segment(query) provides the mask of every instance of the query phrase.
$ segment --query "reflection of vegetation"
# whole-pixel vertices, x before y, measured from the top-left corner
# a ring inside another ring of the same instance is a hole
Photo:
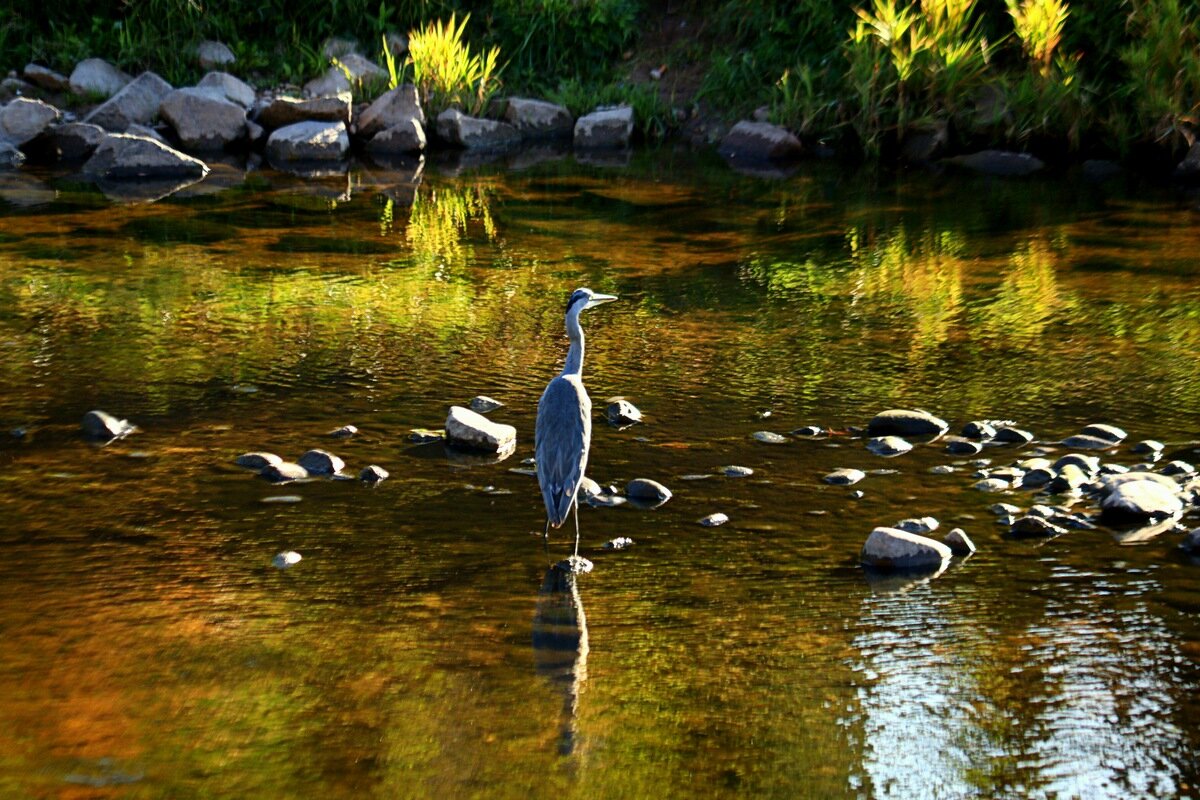
[[[428,266],[435,266],[453,271],[461,268],[472,255],[469,245],[464,245],[470,231],[479,228],[488,243],[496,242],[497,235],[496,226],[491,214],[488,189],[481,184],[462,186],[443,184],[430,188],[416,197],[404,235],[413,252],[413,261]]]
[[[992,338],[1005,340],[1010,346],[1032,347],[1037,345],[1047,325],[1070,304],[1069,300],[1061,296],[1058,284],[1055,254],[1044,241],[1034,240],[1025,245],[1009,258],[1010,268],[997,291],[994,299],[983,311],[982,322]]]

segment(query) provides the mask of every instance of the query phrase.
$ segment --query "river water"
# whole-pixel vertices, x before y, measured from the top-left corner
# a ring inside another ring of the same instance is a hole
[[[1031,494],[975,491],[972,465],[930,443],[894,460],[874,457],[850,431],[884,408],[926,408],[958,427],[973,419],[1013,419],[1048,444],[1100,421],[1167,443],[1167,458],[1200,459],[1200,221],[1191,198],[1134,182],[1089,183],[1071,174],[1011,182],[952,175],[889,175],[815,164],[787,177],[739,174],[693,154],[661,150],[615,165],[560,160],[477,166],[427,164],[422,173],[356,165],[347,176],[311,179],[218,166],[207,181],[153,203],[108,196],[70,176],[26,170],[0,177],[0,797],[44,798],[639,797],[1117,798],[1198,796],[1200,712],[1200,567],[1178,551],[1178,529],[1131,546],[1103,527],[1045,541],[1009,538],[988,508],[999,499],[1028,507]],[[644,424],[617,430],[596,417],[589,474],[606,486],[652,477],[676,492],[661,508],[582,508],[582,552],[596,567],[564,592],[542,590],[548,566],[572,550],[570,522],[542,548],[543,510],[535,479],[512,470],[531,455],[536,400],[565,357],[564,303],[578,285],[622,298],[586,314],[586,383],[600,413],[609,397],[626,397],[644,411]],[[871,528],[926,514],[967,531],[980,550],[930,582],[867,579],[857,555]],[[497,464],[409,442],[412,429],[442,427],[448,408],[480,393],[507,404],[490,416],[518,428],[517,453]],[[232,463],[241,452],[266,449],[291,459],[316,446],[344,457],[349,474],[376,463],[392,474],[374,489],[349,479],[274,486]],[[80,418],[93,407],[130,419],[140,432],[102,447],[79,435]],[[823,425],[836,435],[766,446],[751,436]],[[866,469],[861,498],[820,478],[836,466]],[[1006,465],[1030,448],[986,448],[981,457]],[[285,549],[304,557],[288,570],[271,563]],[[707,529],[696,521],[720,510],[731,522]],[[344,423],[361,430],[349,441],[327,436]],[[619,535],[635,540],[625,551],[601,549]],[[747,478],[725,477],[727,464],[753,468]],[[1105,460],[1138,463],[1124,445]]]

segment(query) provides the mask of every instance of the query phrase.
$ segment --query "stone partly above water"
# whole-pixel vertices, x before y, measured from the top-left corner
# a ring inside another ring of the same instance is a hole
[[[483,452],[496,453],[506,452],[516,446],[516,430],[513,426],[496,423],[470,409],[452,405],[445,424],[446,442],[451,446]]]
[[[877,455],[888,457],[904,454],[912,450],[913,445],[901,437],[888,435],[869,439],[866,446],[869,451]]]
[[[437,117],[436,124],[437,133],[440,138],[452,144],[469,150],[484,151],[503,151],[514,147],[521,142],[521,134],[508,123],[468,116],[453,108],[443,112]]]
[[[894,409],[879,413],[869,422],[867,431],[869,435],[876,437],[893,435],[903,437],[931,438],[940,436],[948,430],[949,426],[947,422],[923,410],[910,410]]]
[[[269,464],[259,472],[260,476],[274,483],[280,483],[307,479],[310,473],[303,467],[298,464],[289,462],[281,462],[277,464]]]
[[[99,145],[91,157],[83,166],[84,174],[94,179],[123,180],[170,178],[202,178],[208,173],[208,166],[201,161],[171,148],[153,139],[125,134],[109,134]]]
[[[942,163],[958,166],[974,172],[1001,177],[1023,177],[1044,169],[1045,163],[1030,154],[996,150],[983,150],[975,153],[944,159]]]
[[[785,444],[789,442],[788,438],[780,434],[768,431],[757,431],[752,434],[752,438],[760,443],[776,445],[781,444]]]
[[[736,478],[747,477],[754,474],[754,470],[748,467],[737,465],[730,465],[721,468],[722,473],[727,477]]]
[[[660,503],[664,503],[673,496],[671,491],[659,482],[649,479],[639,478],[630,481],[626,487],[625,494],[629,499]]]
[[[862,549],[860,558],[864,565],[880,569],[915,569],[938,566],[952,557],[952,551],[947,545],[924,536],[893,528],[877,527],[872,531]]]
[[[575,124],[573,132],[574,146],[580,149],[623,149],[629,146],[634,126],[634,113],[631,106],[619,106],[614,108],[601,109],[580,117]]]
[[[699,520],[699,525],[706,527],[717,527],[725,524],[729,521],[729,517],[725,514],[720,512],[707,515]]]
[[[606,409],[606,414],[608,422],[613,425],[622,426],[635,424],[642,420],[642,412],[631,403],[623,399],[610,402]]]
[[[237,457],[235,463],[239,466],[251,469],[261,470],[270,465],[277,465],[283,463],[283,459],[275,454],[267,452],[247,452]]]
[[[740,161],[785,161],[800,157],[804,151],[803,145],[797,137],[785,128],[766,122],[758,122],[743,120],[735,124],[719,145],[718,151],[723,157]]]
[[[1107,522],[1138,522],[1163,519],[1180,514],[1183,509],[1183,503],[1177,492],[1154,480],[1146,479],[1138,479],[1119,483],[1101,502],[1102,518]]]
[[[296,462],[310,474],[327,476],[339,473],[345,468],[345,462],[339,457],[321,449],[312,449],[304,453]]]
[[[341,122],[304,121],[285,126],[272,132],[267,141],[267,153],[269,158],[277,162],[340,162],[349,154],[350,144],[345,125]]]
[[[101,410],[93,410],[84,415],[82,423],[82,429],[85,435],[97,439],[110,439],[121,438],[137,430],[135,426],[124,419],[119,419]]]
[[[860,470],[849,468],[839,468],[827,474],[822,479],[824,482],[832,485],[845,486],[853,485],[866,478],[866,473]]]
[[[947,545],[955,556],[968,556],[976,552],[977,548],[965,532],[960,528],[954,528],[946,534],[942,542]]]
[[[300,562],[303,559],[300,553],[293,551],[285,551],[276,555],[273,560],[273,566],[280,569],[286,569]]]
[[[376,465],[369,465],[362,470],[359,475],[359,479],[365,483],[370,484],[376,484],[388,478],[390,473],[385,469]]]

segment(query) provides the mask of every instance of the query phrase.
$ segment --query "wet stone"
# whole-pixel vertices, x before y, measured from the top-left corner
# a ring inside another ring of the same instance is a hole
[[[285,551],[276,555],[272,562],[275,567],[281,569],[286,569],[298,563],[302,560],[302,556],[298,552],[292,551]]]
[[[112,439],[121,438],[135,431],[137,427],[125,420],[119,419],[101,410],[94,410],[86,413],[83,418],[81,426],[85,435],[95,439]]]
[[[1045,486],[1053,480],[1056,474],[1052,467],[1040,467],[1027,471],[1022,478],[1022,485],[1031,488],[1039,488]]]
[[[1103,439],[1110,442],[1115,445],[1123,441],[1127,436],[1125,431],[1113,425],[1098,423],[1086,425],[1081,432],[1083,435]]]
[[[266,467],[272,465],[277,465],[283,463],[283,459],[275,454],[267,452],[249,452],[238,456],[235,462],[238,466],[256,470],[261,470]]]
[[[809,425],[790,430],[791,435],[801,437],[814,437],[824,435],[826,432],[824,428],[816,425]]]
[[[510,450],[516,445],[516,430],[513,426],[496,423],[471,410],[458,406],[452,406],[446,421],[445,428],[447,443],[458,447],[487,452],[502,452]]]
[[[332,438],[345,439],[351,438],[358,433],[357,427],[353,425],[344,425],[330,432],[329,434]]]
[[[303,498],[298,495],[274,495],[262,498],[260,502],[264,504],[278,504],[287,505],[296,504],[302,502]]]
[[[849,468],[839,468],[824,476],[822,480],[826,483],[833,485],[844,486],[854,485],[865,478],[866,474],[860,470]]]
[[[359,473],[359,479],[365,483],[372,484],[376,484],[388,478],[390,473],[385,469],[377,465],[368,465]]]
[[[909,452],[913,446],[905,440],[896,436],[888,435],[870,439],[867,443],[867,449],[874,454],[887,457],[894,456]]]
[[[1080,434],[1068,437],[1062,440],[1062,445],[1072,449],[1097,450],[1112,449],[1115,445],[1115,443],[1107,439],[1089,435]]]
[[[444,432],[430,429],[412,429],[408,438],[410,442],[418,444],[426,444],[441,441],[445,438]]]
[[[991,424],[985,421],[973,421],[966,424],[961,431],[961,436],[971,440],[982,441],[992,440],[996,435],[997,431]]]
[[[951,437],[947,442],[944,449],[946,453],[954,455],[973,455],[979,453],[982,448],[978,441],[974,441],[967,438]]]
[[[305,479],[309,477],[308,471],[298,464],[287,462],[281,462],[277,464],[269,464],[260,470],[259,475],[272,482],[279,483]]]
[[[672,492],[662,484],[649,479],[639,478],[631,481],[627,484],[625,492],[626,496],[631,499],[661,503],[665,502],[672,497]]]
[[[631,403],[625,400],[615,400],[608,405],[606,411],[607,420],[610,424],[619,426],[630,425],[640,422],[642,419],[642,414],[638,408]]]
[[[472,397],[467,406],[473,411],[480,414],[485,414],[500,408],[505,407],[503,403],[487,396],[480,395]]]
[[[634,544],[634,540],[627,537],[618,537],[604,543],[603,548],[605,550],[622,550]]]
[[[936,530],[939,526],[939,520],[930,516],[919,518],[908,518],[900,521],[894,527],[911,533],[922,534],[926,534]]]
[[[994,442],[1009,444],[1025,444],[1033,441],[1033,434],[1022,429],[1005,426],[997,429],[993,439]]]
[[[1014,515],[1020,513],[1020,507],[1007,503],[996,503],[989,507],[989,510],[996,515]]]
[[[754,470],[748,467],[733,465],[722,467],[722,472],[725,476],[737,478],[742,477],[747,477],[754,474]]]
[[[996,492],[1009,490],[1011,486],[1009,482],[996,478],[989,478],[981,480],[973,485],[976,490],[987,492]]]
[[[1160,474],[1169,476],[1193,475],[1196,471],[1195,467],[1190,463],[1180,460],[1173,460],[1162,467]]]
[[[1108,475],[1124,474],[1130,471],[1130,468],[1122,465],[1111,463],[1106,463],[1101,465],[1099,472],[1099,474],[1103,476]]]
[[[619,495],[599,494],[586,497],[586,501],[589,505],[594,507],[609,508],[617,507],[625,504],[628,502],[626,498]]]
[[[945,421],[925,411],[895,409],[882,412],[874,417],[868,425],[868,434],[875,437],[897,436],[902,437],[936,437],[945,433],[949,427]]]
[[[1145,479],[1124,482],[1116,486],[1101,502],[1102,514],[1105,521],[1116,522],[1126,522],[1164,519],[1181,513],[1183,509],[1183,502],[1175,491],[1156,481]]]
[[[577,492],[577,496],[586,500],[592,497],[602,494],[602,489],[596,481],[588,477],[584,476],[581,480]]]
[[[780,434],[768,431],[757,431],[752,434],[752,438],[760,443],[776,445],[785,444],[789,441],[786,437]]]
[[[1046,490],[1051,493],[1062,493],[1077,490],[1086,484],[1089,479],[1087,474],[1075,463],[1066,463],[1059,469],[1057,474],[1046,486]]]
[[[1182,550],[1191,554],[1200,554],[1200,527],[1193,529],[1187,533],[1183,540],[1179,545]]]
[[[951,465],[937,465],[927,470],[932,474],[943,475],[957,473],[957,468]]]
[[[725,513],[717,512],[706,516],[699,520],[699,524],[705,527],[717,527],[725,524],[729,521],[729,517]]]
[[[1095,456],[1089,456],[1075,453],[1071,453],[1061,457],[1054,462],[1053,467],[1056,471],[1061,473],[1065,466],[1070,465],[1074,465],[1087,475],[1094,475],[1099,472],[1100,460]]]
[[[938,565],[951,558],[952,552],[948,546],[923,536],[888,527],[877,527],[870,534],[861,551],[860,560],[865,565],[877,568],[911,569]]]
[[[1131,449],[1133,453],[1141,455],[1150,455],[1156,457],[1166,448],[1163,443],[1156,440],[1143,440],[1134,444]]]
[[[1016,537],[1034,537],[1049,538],[1066,534],[1068,530],[1041,517],[1031,516],[1024,516],[1014,521],[1010,528],[1010,534]]]
[[[973,542],[961,528],[954,528],[946,534],[942,541],[949,548],[955,556],[967,556],[973,554],[977,549]]]
[[[306,452],[298,459],[297,463],[313,475],[332,475],[340,472],[345,466],[344,460],[326,451],[319,449],[313,449]]]

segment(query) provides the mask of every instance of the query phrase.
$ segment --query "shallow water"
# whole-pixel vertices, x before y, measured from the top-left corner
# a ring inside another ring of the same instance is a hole
[[[932,443],[893,460],[874,457],[846,430],[888,407],[926,407],[958,426],[974,418],[1012,418],[1048,443],[1105,420],[1190,460],[1200,418],[1200,221],[1187,199],[1151,186],[1086,183],[1068,176],[1009,182],[953,176],[867,176],[820,164],[781,180],[740,174],[686,153],[660,152],[619,167],[556,161],[505,168],[427,165],[422,174],[357,166],[348,177],[312,180],[219,167],[210,180],[153,204],[113,200],[66,175],[21,171],[0,182],[0,430],[0,487],[0,795],[7,797],[713,797],[1178,797],[1196,795],[1200,668],[1200,567],[1177,553],[1177,530],[1131,547],[1103,528],[1041,541],[1007,539],[987,507],[1032,497],[974,492],[970,468]],[[566,529],[543,551],[537,482],[509,470],[531,455],[535,401],[566,353],[561,314],[569,291],[583,284],[623,299],[587,313],[586,381],[599,413],[608,397],[625,396],[644,410],[646,423],[619,431],[597,419],[589,474],[606,485],[646,476],[670,485],[676,497],[657,509],[582,509],[583,552],[596,566],[571,592],[539,593],[548,563],[571,552]],[[871,527],[925,514],[966,530],[980,551],[930,582],[867,581],[856,556]],[[491,417],[518,427],[519,450],[504,463],[481,463],[407,441],[411,428],[440,428],[448,406],[484,393],[507,403]],[[393,477],[373,489],[351,480],[272,486],[232,464],[244,450],[271,450],[292,459],[314,446],[340,454],[351,472],[380,463]],[[130,418],[142,431],[103,447],[80,438],[79,419],[92,407]],[[814,422],[840,434],[769,447],[749,438],[757,430],[787,431]],[[868,470],[861,500],[819,479],[836,466]],[[296,549],[304,560],[284,572],[271,566],[277,552]],[[1004,447],[982,455],[1005,464],[1029,448]],[[347,442],[326,435],[347,422],[362,432]],[[718,510],[732,521],[712,530],[696,521]],[[730,463],[754,468],[748,479],[720,475]],[[600,549],[618,535],[636,541],[624,552]],[[1137,463],[1124,447],[1111,460]]]

